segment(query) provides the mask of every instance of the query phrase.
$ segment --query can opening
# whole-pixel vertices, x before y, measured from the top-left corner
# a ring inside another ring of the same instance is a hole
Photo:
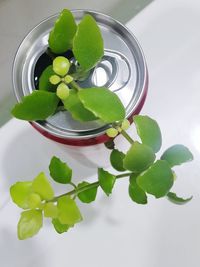
[[[142,51],[135,38],[124,26],[111,18],[102,14],[90,11],[87,11],[92,14],[97,21],[103,35],[105,52],[103,59],[90,74],[85,81],[79,82],[81,87],[100,87],[105,86],[117,94],[126,109],[126,116],[129,117],[134,113],[139,111],[143,104],[145,98],[147,85],[147,73],[145,60]],[[55,22],[57,15],[47,19],[35,27],[26,37],[18,50],[15,60],[13,70],[13,83],[16,96],[19,102],[23,96],[29,95],[34,90],[39,88],[39,78],[46,67],[52,64],[52,59],[50,55],[46,53],[48,45],[48,35]],[[73,120],[69,112],[59,112],[44,121],[35,122],[36,126],[51,135],[63,138],[69,138],[78,139],[82,138],[87,139],[95,136],[101,136],[109,126],[97,121],[83,123]],[[85,11],[77,10],[73,11],[77,24],[84,15]],[[66,55],[69,59],[73,58],[73,53]]]

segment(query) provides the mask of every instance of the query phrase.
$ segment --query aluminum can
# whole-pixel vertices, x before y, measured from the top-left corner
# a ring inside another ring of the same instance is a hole
[[[132,116],[139,113],[143,106],[146,97],[148,86],[148,73],[145,58],[141,48],[138,42],[132,32],[119,22],[109,16],[97,12],[85,10],[71,10],[78,24],[85,14],[89,14],[93,16],[99,25],[104,41],[104,55],[101,61],[91,72],[88,78],[84,81],[80,82],[81,87],[85,88],[97,86],[97,87],[106,86],[112,91],[116,93],[121,100],[126,110],[126,117],[132,122]],[[37,89],[37,85],[39,77],[44,69],[51,64],[51,59],[46,53],[48,46],[48,36],[58,16],[58,13],[46,19],[40,23],[29,32],[20,45],[16,54],[13,66],[13,85],[16,98],[20,102],[23,97],[29,95],[32,91]],[[108,141],[109,139],[105,133],[110,126],[109,124],[99,123],[99,121],[86,122],[82,123],[77,121],[74,121],[68,111],[60,111],[55,114],[44,121],[38,121],[30,122],[33,127],[46,137],[60,143],[69,145],[82,146],[92,145]]]

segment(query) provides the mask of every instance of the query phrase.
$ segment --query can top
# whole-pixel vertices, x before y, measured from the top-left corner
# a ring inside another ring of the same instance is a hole
[[[80,82],[81,87],[104,86],[108,87],[111,91],[115,92],[121,100],[126,110],[126,116],[127,118],[136,110],[144,95],[145,85],[147,78],[147,70],[144,56],[140,46],[132,33],[123,25],[109,16],[94,11],[78,10],[71,10],[78,24],[85,14],[91,14],[95,19],[101,31],[104,42],[104,55],[101,61],[90,74],[86,81]],[[35,89],[35,79],[39,79],[35,75],[36,64],[48,47],[48,36],[58,16],[58,14],[46,19],[32,29],[22,42],[17,51],[13,67],[13,82],[15,94],[18,101],[23,97],[31,93]],[[82,123],[74,120],[68,111],[60,111],[46,120],[35,122],[37,126],[55,136],[66,138],[81,139],[102,135],[109,126],[98,121],[86,122]]]

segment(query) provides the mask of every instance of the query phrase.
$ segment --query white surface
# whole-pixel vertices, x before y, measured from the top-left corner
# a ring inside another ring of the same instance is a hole
[[[52,155],[56,155],[67,161],[75,170],[76,182],[84,176],[95,180],[96,164],[100,158],[100,165],[107,165],[108,154],[104,157],[104,147],[96,146],[94,151],[90,148],[71,148],[62,146],[52,142],[39,135],[29,124],[15,120],[11,121],[0,130],[0,201],[0,266],[5,267],[53,267],[58,266],[107,267],[111,266],[120,267],[124,266],[129,267],[200,267],[199,249],[200,245],[200,182],[199,178],[200,166],[200,108],[199,104],[200,94],[199,86],[200,80],[200,33],[198,25],[200,25],[200,2],[193,0],[156,0],[135,18],[128,23],[128,27],[133,31],[138,38],[146,55],[150,76],[150,84],[149,91],[145,106],[142,112],[156,118],[160,125],[163,133],[163,149],[175,143],[182,143],[190,147],[195,157],[194,161],[182,167],[177,167],[178,179],[174,189],[179,195],[186,196],[194,195],[194,199],[185,206],[175,206],[163,199],[157,200],[150,198],[149,205],[145,206],[136,205],[130,201],[127,192],[127,180],[122,180],[118,182],[111,197],[107,199],[99,189],[98,198],[94,204],[90,205],[79,204],[86,220],[64,235],[56,235],[48,223],[35,238],[25,241],[18,241],[16,235],[16,226],[20,210],[10,202],[8,192],[10,184],[20,179],[30,179],[40,171],[47,170],[49,160]],[[118,143],[125,148],[126,143],[119,137]]]

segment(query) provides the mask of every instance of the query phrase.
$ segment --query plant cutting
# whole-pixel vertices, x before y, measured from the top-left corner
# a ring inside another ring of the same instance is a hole
[[[105,132],[110,139],[106,144],[107,148],[111,150],[110,163],[114,170],[110,173],[102,168],[97,169],[97,180],[90,184],[84,180],[76,185],[73,181],[73,171],[68,164],[53,156],[49,165],[50,175],[54,181],[63,184],[68,184],[72,186],[72,190],[57,196],[54,191],[46,175],[42,172],[31,181],[18,182],[11,186],[10,191],[13,202],[23,209],[18,225],[18,239],[26,239],[38,233],[43,223],[43,217],[50,218],[53,226],[58,233],[66,232],[82,219],[81,213],[78,207],[77,200],[87,203],[94,201],[98,190],[102,190],[107,196],[111,195],[114,186],[118,179],[127,178],[127,189],[131,200],[139,204],[147,204],[149,194],[159,198],[165,197],[172,202],[178,204],[184,204],[191,200],[191,197],[184,199],[176,195],[172,189],[176,177],[173,167],[194,159],[191,153],[184,145],[175,145],[165,150],[160,158],[156,157],[156,153],[161,149],[162,139],[160,130],[156,121],[147,116],[137,115],[132,116],[127,119],[125,107],[117,94],[105,86],[97,87],[82,87],[81,83],[86,80],[102,59],[104,55],[104,47],[101,32],[95,20],[90,14],[86,14],[77,26],[72,13],[68,10],[63,10],[57,20],[49,35],[47,53],[51,59],[51,63],[42,72],[39,78],[38,88],[28,95],[22,98],[22,101],[13,108],[12,114],[17,118],[29,121],[43,121],[58,112],[68,111],[74,120],[83,123],[96,121],[107,125]],[[131,144],[127,152],[118,151],[114,139],[119,133]],[[126,132],[133,119],[140,141],[136,141]]]

